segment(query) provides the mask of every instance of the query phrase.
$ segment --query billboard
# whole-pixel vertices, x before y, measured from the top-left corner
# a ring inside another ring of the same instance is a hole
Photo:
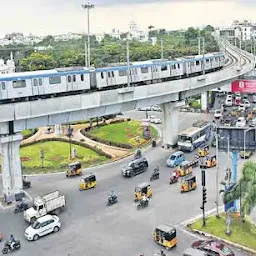
[[[233,82],[232,81],[231,87],[231,91],[233,92],[250,93],[256,93],[256,80],[237,80]]]

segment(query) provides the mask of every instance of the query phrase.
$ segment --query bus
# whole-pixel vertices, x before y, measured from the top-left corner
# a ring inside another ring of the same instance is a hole
[[[199,121],[195,123],[194,122],[193,126],[186,130],[178,134],[178,146],[179,150],[188,151],[192,152],[194,149],[198,147],[209,139],[211,134],[211,123],[209,122],[203,121]]]

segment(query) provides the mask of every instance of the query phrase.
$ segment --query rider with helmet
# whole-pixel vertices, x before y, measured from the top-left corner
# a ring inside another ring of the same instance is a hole
[[[11,249],[13,250],[14,249],[14,245],[16,241],[13,235],[11,233],[9,241]]]

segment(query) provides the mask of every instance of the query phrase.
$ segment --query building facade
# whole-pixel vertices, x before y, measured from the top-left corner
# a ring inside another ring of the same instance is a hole
[[[12,73],[16,72],[15,71],[15,63],[13,59],[13,54],[11,53],[10,59],[5,63],[3,59],[0,59],[0,75]]]

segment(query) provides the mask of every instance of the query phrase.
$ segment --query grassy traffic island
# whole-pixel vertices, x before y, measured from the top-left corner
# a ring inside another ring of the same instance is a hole
[[[104,163],[109,159],[105,156],[99,154],[91,149],[82,146],[71,144],[71,149],[76,148],[77,154],[77,158],[70,160],[70,145],[68,142],[52,141],[48,141],[46,142],[41,142],[31,145],[22,147],[20,151],[23,173],[29,174],[34,173],[41,173],[58,172],[66,170],[68,163],[75,161],[80,161],[83,167],[87,167]],[[44,154],[43,169],[42,166],[42,160],[40,156],[41,150],[44,150]]]
[[[138,121],[132,120],[126,121],[128,120],[118,120],[118,122],[106,125],[102,125],[97,127],[93,127],[92,129],[88,130],[82,130],[83,134],[93,140],[106,144],[118,147],[121,147],[129,149],[133,149],[139,147],[145,146],[150,142],[152,138],[156,138],[158,134],[156,129],[150,125],[150,131],[151,139],[146,140],[143,136],[143,130],[142,123]]]
[[[225,230],[226,232],[226,215],[221,213],[221,218],[217,219],[214,215],[206,218],[206,226],[202,228],[202,219],[199,220],[190,225],[189,224],[189,228],[207,233],[217,237],[243,246],[256,251],[256,226],[247,221],[243,223],[241,217],[232,216],[232,219],[230,227],[231,233],[230,235],[226,235]]]

